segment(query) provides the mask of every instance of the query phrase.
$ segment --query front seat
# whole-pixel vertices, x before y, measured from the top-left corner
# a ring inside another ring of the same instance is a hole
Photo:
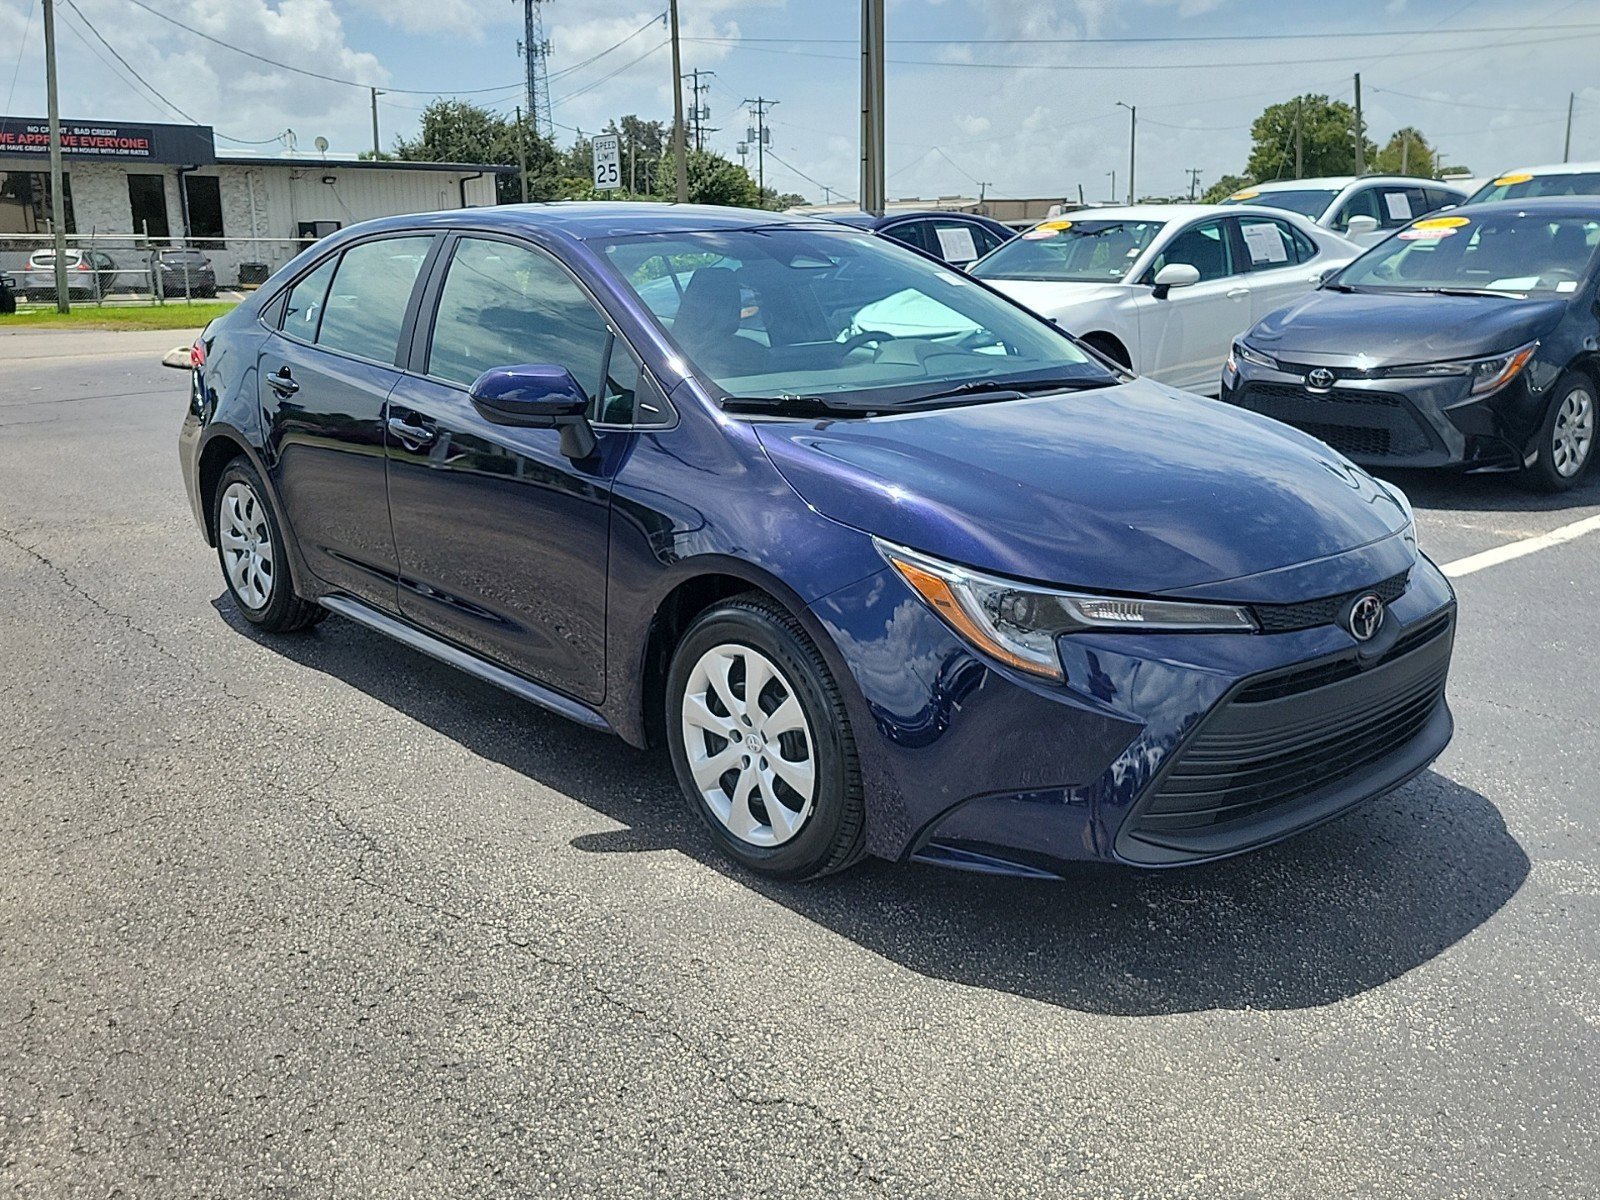
[[[696,363],[714,376],[759,374],[766,370],[768,351],[753,340],[737,336],[743,304],[740,284],[734,271],[721,267],[704,267],[694,272],[684,292],[672,329],[675,339]]]

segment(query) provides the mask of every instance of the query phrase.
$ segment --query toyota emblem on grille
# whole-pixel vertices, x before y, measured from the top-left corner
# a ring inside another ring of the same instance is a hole
[[[1332,371],[1326,368],[1318,367],[1309,372],[1306,377],[1306,382],[1310,387],[1323,390],[1331,389],[1335,381],[1335,377]]]
[[[1352,605],[1346,617],[1346,626],[1351,635],[1358,641],[1367,642],[1375,635],[1382,624],[1385,613],[1384,603],[1377,594],[1369,592],[1359,597]]]

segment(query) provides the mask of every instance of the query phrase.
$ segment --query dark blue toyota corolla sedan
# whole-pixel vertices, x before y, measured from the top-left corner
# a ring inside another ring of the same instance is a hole
[[[755,871],[792,880],[843,868],[866,853],[991,871],[1057,875],[1073,859],[1162,866],[1232,855],[1316,824],[1423,771],[1451,736],[1444,691],[1454,632],[1454,596],[1417,546],[1407,501],[1322,444],[1282,424],[1129,376],[974,279],[886,241],[841,226],[731,209],[580,203],[443,213],[366,223],[315,244],[199,340],[180,452],[193,509],[242,616],[271,632],[299,630],[332,611],[633,745],[666,743],[688,801],[723,851]],[[890,298],[909,298],[927,327],[877,330],[862,313]]]

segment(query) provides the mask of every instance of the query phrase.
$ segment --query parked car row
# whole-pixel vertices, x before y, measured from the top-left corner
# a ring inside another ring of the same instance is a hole
[[[163,297],[193,296],[214,297],[218,286],[212,261],[196,249],[171,249],[158,251],[153,259],[145,258],[139,266],[122,267],[108,254],[94,249],[70,248],[65,253],[69,299],[98,300],[115,293],[140,291],[150,287],[152,269],[157,274],[156,288]],[[32,251],[23,267],[20,291],[31,301],[54,300],[56,293],[55,252],[52,248]]]

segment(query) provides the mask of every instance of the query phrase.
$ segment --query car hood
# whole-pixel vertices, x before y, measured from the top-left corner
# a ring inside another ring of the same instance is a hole
[[[905,546],[995,573],[1065,586],[1129,593],[1183,593],[1244,602],[1298,600],[1364,586],[1404,569],[1411,561],[1402,506],[1367,474],[1304,433],[1239,409],[1138,380],[1111,388],[865,420],[759,423],[757,434],[775,466],[810,506],[833,520]]]
[[[1251,345],[1285,361],[1345,365],[1358,355],[1373,366],[1416,363],[1490,355],[1510,350],[1547,334],[1566,312],[1564,300],[1525,300],[1495,296],[1461,296],[1407,293],[1351,293],[1319,289],[1262,318],[1245,337]]]
[[[1127,297],[1130,285],[1111,283],[1078,283],[1038,280],[997,278],[985,280],[992,287],[1036,312],[1055,315],[1083,306],[1107,302]]]

